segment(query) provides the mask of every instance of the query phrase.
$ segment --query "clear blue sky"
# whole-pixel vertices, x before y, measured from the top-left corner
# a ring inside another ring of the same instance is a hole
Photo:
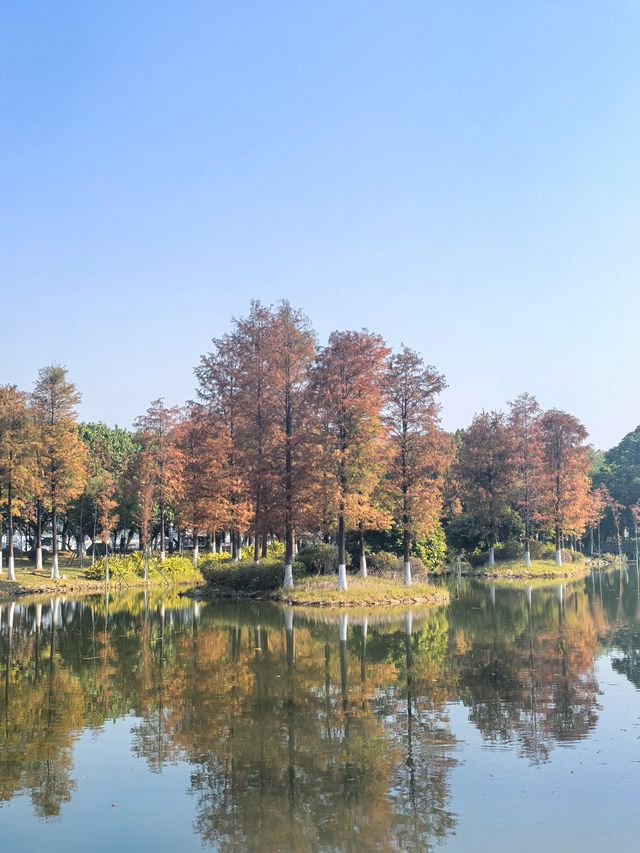
[[[443,398],[445,427],[465,426],[479,409],[497,407],[527,389],[545,405],[565,408],[583,419],[596,446],[606,448],[639,423],[640,213],[640,4],[636,2],[327,2],[40,2],[0,0],[0,268],[2,380],[30,388],[40,365],[64,362],[83,393],[81,417],[127,425],[158,395],[178,404],[194,394],[193,365],[234,316],[245,313],[252,297],[271,302],[285,296],[309,314],[324,341],[331,329],[367,327],[382,333],[393,346],[408,343],[446,374],[450,386]]]

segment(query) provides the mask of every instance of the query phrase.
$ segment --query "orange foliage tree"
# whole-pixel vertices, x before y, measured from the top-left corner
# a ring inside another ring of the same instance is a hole
[[[414,351],[404,346],[401,352],[390,357],[386,379],[387,401],[384,419],[387,431],[388,469],[385,483],[392,508],[393,517],[403,532],[404,579],[406,584],[411,584],[410,547],[412,538],[432,531],[439,522],[442,505],[443,476],[450,457],[450,443],[439,427],[439,410],[436,397],[446,386],[444,377],[433,368],[425,365],[423,359]]]
[[[33,458],[33,431],[28,409],[28,396],[14,385],[0,386],[0,488],[4,492],[7,518],[8,579],[15,582],[14,545],[14,510],[21,509],[26,499],[31,478],[31,465]],[[0,574],[2,570],[1,549],[2,527],[0,524]]]
[[[228,452],[225,442],[225,434],[216,429],[216,425],[203,405],[192,402],[185,410],[182,418],[175,430],[174,438],[182,457],[182,488],[177,504],[177,516],[180,524],[192,530],[193,538],[193,563],[197,567],[198,557],[198,535],[203,530],[215,534],[228,519],[229,509],[224,489],[225,460]]]
[[[514,493],[514,503],[521,516],[524,528],[524,537],[525,565],[530,567],[530,544],[533,524],[539,515],[543,484],[542,468],[541,410],[536,398],[526,392],[511,402],[508,424],[512,435],[515,472]]]
[[[41,368],[32,395],[32,408],[37,429],[36,441],[40,451],[38,455],[41,465],[39,474],[52,520],[52,560],[51,579],[59,579],[58,552],[58,515],[67,508],[71,501],[82,493],[87,475],[86,447],[77,432],[75,407],[80,402],[80,395],[73,384],[67,380],[67,370],[58,364]]]
[[[321,422],[324,462],[332,480],[333,499],[337,518],[337,538],[340,588],[346,589],[346,554],[345,541],[346,527],[363,516],[371,495],[369,472],[377,454],[382,429],[381,414],[384,401],[385,367],[389,351],[380,336],[364,330],[359,332],[335,332],[331,334],[328,346],[320,353],[315,371],[314,384],[316,405]]]
[[[475,416],[469,428],[462,433],[457,464],[457,476],[464,510],[472,515],[477,529],[489,544],[489,567],[495,564],[494,550],[500,525],[509,514],[514,491],[515,477],[513,437],[503,414],[499,412],[484,412]]]
[[[165,558],[165,528],[167,507],[178,501],[182,493],[182,453],[174,439],[174,432],[179,416],[179,410],[175,407],[166,407],[161,398],[152,402],[146,413],[135,420],[142,451],[140,462],[143,467],[140,480],[141,485],[151,483],[153,496],[159,507],[160,533],[160,557],[163,562]]]
[[[542,466],[545,495],[542,516],[554,530],[557,565],[562,565],[562,536],[567,533],[581,533],[588,521],[590,485],[589,474],[589,459],[586,445],[587,431],[577,418],[563,411],[552,409],[544,413],[541,420],[542,449]]]

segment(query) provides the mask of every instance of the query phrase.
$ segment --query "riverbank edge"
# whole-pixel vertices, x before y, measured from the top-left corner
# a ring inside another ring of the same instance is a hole
[[[234,601],[269,601],[287,606],[309,608],[351,608],[386,607],[393,608],[411,606],[446,606],[450,600],[450,595],[447,589],[435,586],[429,590],[429,594],[411,594],[412,587],[407,587],[408,595],[378,596],[367,594],[352,598],[337,598],[338,590],[327,599],[319,600],[305,598],[304,592],[296,594],[295,588],[291,593],[286,593],[282,588],[271,591],[245,591],[205,584],[180,593],[183,595],[201,601],[229,600]]]
[[[1,577],[0,582],[0,604],[9,603],[27,597],[37,597],[48,596],[52,594],[59,595],[77,594],[88,595],[105,592],[105,581],[89,580],[57,581],[53,580],[40,584],[36,587],[23,586],[17,581],[13,583]],[[132,583],[122,581],[110,580],[108,587],[110,591],[137,590],[164,588],[169,589],[192,587],[190,588],[197,589],[199,585],[194,583],[194,579],[186,580],[180,580],[169,583],[159,579],[150,581],[146,585],[144,580]]]
[[[472,571],[462,572],[460,576],[477,579],[507,580],[558,580],[577,579],[585,577],[591,573],[591,567],[580,564],[568,570],[543,572],[528,572],[524,566],[521,570],[504,570],[490,571],[486,569],[478,571]],[[454,572],[447,574],[456,574]]]

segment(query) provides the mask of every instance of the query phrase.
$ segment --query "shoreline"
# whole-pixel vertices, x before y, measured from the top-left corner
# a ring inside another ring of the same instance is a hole
[[[106,585],[104,581],[77,579],[55,581],[51,579],[33,587],[21,585],[20,581],[11,582],[2,577],[0,581],[0,604],[9,603],[27,597],[37,597],[48,596],[52,594],[68,594],[89,595],[104,592]],[[132,583],[110,579],[108,590],[136,590],[165,588],[190,587],[197,589],[199,585],[192,580],[185,581],[181,580],[169,583],[158,580],[153,580],[145,584],[144,580]]]

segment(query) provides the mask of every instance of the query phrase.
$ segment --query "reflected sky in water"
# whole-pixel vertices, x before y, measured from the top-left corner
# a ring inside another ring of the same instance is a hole
[[[153,592],[1,605],[0,623],[0,837],[25,849],[69,850],[158,849],[281,850],[423,850],[440,845],[452,850],[634,850],[640,829],[634,795],[640,782],[640,594],[636,568],[624,572],[600,573],[567,585],[501,586],[451,578],[452,605],[441,610],[329,614],[320,609],[305,613],[261,603],[198,605],[175,594]]]

